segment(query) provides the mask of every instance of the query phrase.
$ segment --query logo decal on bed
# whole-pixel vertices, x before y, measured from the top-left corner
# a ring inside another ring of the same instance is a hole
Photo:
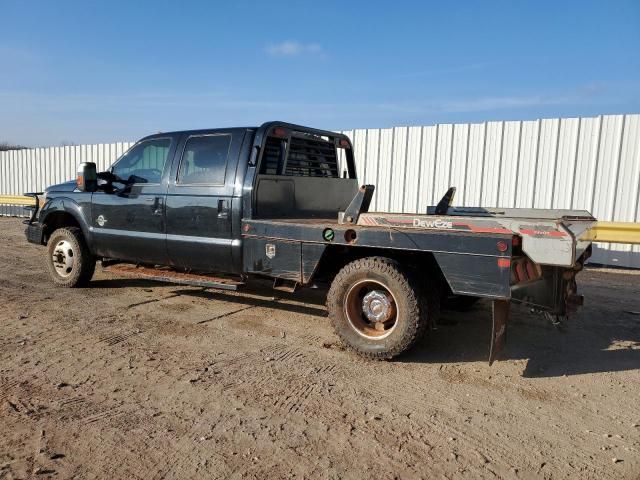
[[[414,218],[413,223],[413,227],[431,228],[444,229],[450,229],[454,226],[452,222],[439,219],[433,220],[426,220],[418,218]]]
[[[275,244],[267,243],[265,246],[265,253],[267,257],[271,259],[275,257],[276,253],[276,248]]]

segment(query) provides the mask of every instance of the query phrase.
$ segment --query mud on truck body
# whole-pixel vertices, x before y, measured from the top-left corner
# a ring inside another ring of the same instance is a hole
[[[106,172],[97,173],[95,163],[80,164],[77,180],[49,187],[27,223],[26,235],[30,242],[46,246],[45,261],[52,280],[63,287],[87,286],[98,260],[114,271],[178,283],[225,289],[242,288],[250,276],[273,278],[273,288],[293,292],[308,286],[328,285],[327,307],[333,327],[343,342],[354,351],[369,358],[391,359],[412,347],[427,331],[437,325],[441,303],[466,306],[483,297],[492,301],[492,330],[489,359],[492,363],[504,346],[511,302],[524,303],[557,323],[582,303],[574,280],[592,250],[586,234],[596,221],[587,211],[451,207],[455,189],[451,188],[437,205],[417,214],[368,212],[375,186],[358,184],[352,145],[346,135],[280,122],[270,122],[258,127],[160,133],[140,140]]]

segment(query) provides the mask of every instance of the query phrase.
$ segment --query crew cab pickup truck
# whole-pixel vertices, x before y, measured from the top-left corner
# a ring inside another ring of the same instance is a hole
[[[218,288],[238,289],[252,276],[270,277],[276,289],[294,291],[307,286],[328,285],[327,306],[331,322],[341,340],[357,353],[370,358],[390,359],[412,347],[424,333],[437,325],[441,301],[465,306],[482,297],[493,303],[493,323],[489,359],[491,363],[503,347],[511,301],[525,304],[557,322],[581,303],[574,279],[591,252],[591,242],[583,239],[596,220],[586,211],[451,207],[455,190],[450,188],[438,205],[418,214],[368,212],[375,186],[358,184],[352,144],[346,135],[280,122],[270,122],[255,128],[232,128],[161,133],[143,138],[113,164],[109,171],[97,173],[95,163],[81,163],[76,180],[47,188],[27,223],[26,236],[30,242],[46,246],[46,262],[52,281],[63,287],[88,286],[98,260],[124,274],[136,274],[167,281]]]

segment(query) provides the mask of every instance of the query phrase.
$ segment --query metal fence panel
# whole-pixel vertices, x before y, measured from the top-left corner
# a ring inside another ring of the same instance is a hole
[[[377,185],[371,209],[381,211],[424,212],[427,206],[435,204],[450,185],[458,187],[454,204],[466,206],[588,209],[601,221],[640,221],[640,114],[577,118],[548,119],[533,121],[488,122],[477,124],[449,124],[381,129],[357,129],[344,132],[352,138],[359,182]],[[111,144],[83,145],[0,152],[0,195],[16,195],[28,191],[41,191],[47,186],[74,178],[78,164],[83,161],[95,161],[99,170],[105,170],[133,144],[127,141]],[[640,246],[597,244],[592,261],[599,263],[640,268]],[[21,214],[22,207],[0,206],[0,215]]]

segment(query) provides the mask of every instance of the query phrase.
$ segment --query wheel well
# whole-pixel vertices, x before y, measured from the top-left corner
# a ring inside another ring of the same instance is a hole
[[[80,225],[76,219],[70,214],[66,212],[54,212],[48,215],[44,223],[43,232],[43,241],[46,245],[51,234],[57,229],[67,227],[76,227],[80,228]]]
[[[320,259],[318,267],[314,275],[314,281],[326,282],[330,283],[341,268],[351,262],[360,258],[375,256],[386,257],[397,261],[415,272],[420,276],[426,273],[436,277],[443,285],[447,285],[445,278],[436,260],[431,252],[419,251],[397,250],[380,248],[349,246],[329,245]]]

